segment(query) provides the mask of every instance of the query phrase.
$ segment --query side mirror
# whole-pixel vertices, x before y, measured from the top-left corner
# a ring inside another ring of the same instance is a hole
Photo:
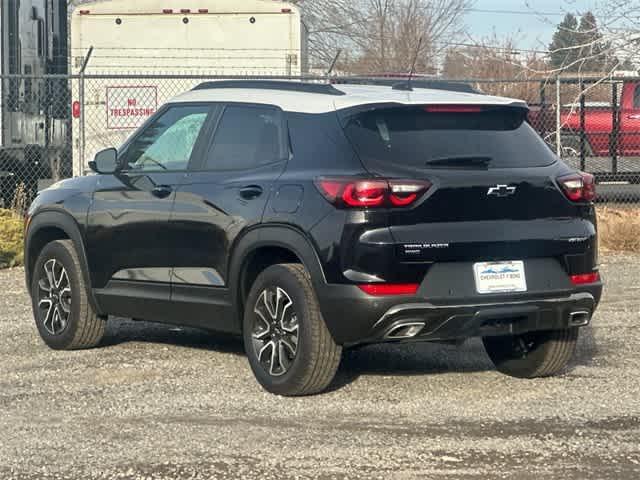
[[[112,174],[117,172],[118,168],[118,156],[116,148],[109,148],[99,152],[95,155],[94,160],[89,162],[89,167],[95,172],[101,174]]]

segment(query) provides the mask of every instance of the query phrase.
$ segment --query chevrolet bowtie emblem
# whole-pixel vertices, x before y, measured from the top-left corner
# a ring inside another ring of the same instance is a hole
[[[487,193],[488,196],[505,197],[513,195],[516,191],[517,187],[513,186],[503,185],[498,185],[495,187],[490,187]]]

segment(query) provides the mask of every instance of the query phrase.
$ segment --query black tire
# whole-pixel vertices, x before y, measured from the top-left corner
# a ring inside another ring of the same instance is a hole
[[[324,322],[308,272],[300,264],[279,264],[267,268],[256,279],[247,298],[243,322],[243,335],[245,348],[251,368],[258,382],[269,392],[285,396],[298,396],[315,394],[325,390],[331,383],[339,366],[342,349],[334,341]],[[277,363],[272,355],[277,344]],[[272,305],[271,311],[265,307]],[[256,309],[263,314],[261,318]]]
[[[106,318],[98,316],[92,307],[87,296],[87,287],[83,277],[79,258],[71,241],[63,240],[49,243],[43,248],[34,266],[31,283],[31,294],[34,316],[38,330],[42,339],[50,348],[58,350],[74,350],[92,348],[100,343],[104,335],[106,324]],[[47,272],[53,272],[53,287],[49,292],[50,278]],[[59,279],[60,285],[56,286]]]
[[[578,338],[578,328],[560,330],[532,332],[520,335],[483,338],[485,350],[498,370],[503,373],[517,378],[532,378],[552,376],[557,374],[564,370],[575,352]]]

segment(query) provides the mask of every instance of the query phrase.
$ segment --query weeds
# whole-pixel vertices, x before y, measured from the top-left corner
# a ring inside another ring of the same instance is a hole
[[[640,208],[621,208],[605,206],[598,208],[598,221],[600,241],[600,246],[603,251],[619,251],[640,252]]]
[[[5,268],[18,266],[22,264],[23,260],[23,235],[24,223],[22,217],[11,210],[2,209],[0,212],[0,268]]]

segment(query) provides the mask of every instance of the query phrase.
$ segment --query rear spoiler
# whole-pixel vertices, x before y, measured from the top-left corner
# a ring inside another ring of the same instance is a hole
[[[412,87],[430,89],[450,91],[462,93],[482,94],[484,93],[476,89],[471,85],[467,83],[435,80],[427,80],[414,77],[411,81]],[[340,78],[332,79],[331,83],[335,84],[356,85],[362,85],[385,86],[394,87],[406,80],[401,77],[393,78],[376,78],[352,77],[350,78]]]
[[[411,103],[389,102],[382,102],[380,103],[367,103],[339,110],[341,117],[346,117],[363,112],[380,109],[388,108],[419,107],[430,113],[478,113],[492,111],[502,111],[516,113],[522,116],[523,122],[529,113],[529,106],[524,102],[515,102],[508,104],[496,104],[488,103],[484,104],[446,103]]]
[[[439,116],[453,114],[471,115],[483,113],[501,112],[505,115],[500,115],[501,121],[493,114],[481,122],[486,126],[488,122],[493,122],[500,121],[500,125],[508,126],[510,130],[517,128],[526,121],[529,111],[527,104],[524,102],[515,102],[511,104],[487,104],[441,103],[412,104],[393,102],[391,103],[376,103],[364,104],[340,110],[337,113],[343,127],[355,116],[364,113],[381,109],[410,108],[417,108],[429,113]]]

